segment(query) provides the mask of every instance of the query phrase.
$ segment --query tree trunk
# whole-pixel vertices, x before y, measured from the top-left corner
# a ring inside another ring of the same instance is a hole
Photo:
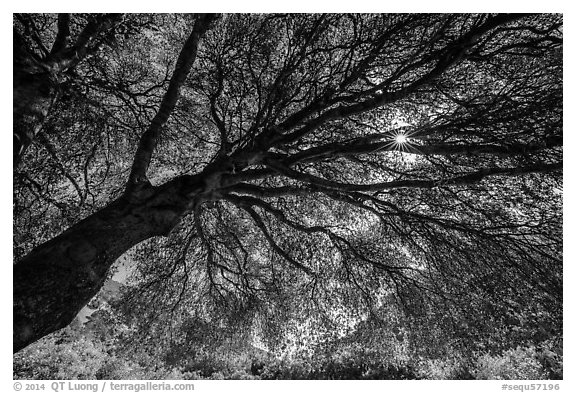
[[[13,156],[14,168],[17,168],[21,160],[27,149],[43,126],[45,120],[49,110],[56,98],[57,94],[57,82],[55,77],[46,72],[26,72],[15,68],[13,76]]]
[[[147,186],[128,197],[122,196],[104,208],[81,221],[53,239],[37,247],[14,266],[13,281],[14,286],[13,299],[13,348],[15,352],[44,336],[68,325],[78,313],[101,288],[114,261],[130,248],[142,241],[155,236],[167,234],[178,222],[185,211],[190,208],[190,200],[203,189],[196,177],[182,177],[158,187]]]

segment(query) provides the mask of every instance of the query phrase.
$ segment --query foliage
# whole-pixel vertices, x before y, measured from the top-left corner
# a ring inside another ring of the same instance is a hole
[[[509,350],[498,356],[492,356],[488,354],[482,355],[478,360],[474,374],[477,379],[532,379],[536,380],[545,378],[545,374],[541,364],[537,361],[535,347],[519,348]]]
[[[562,379],[562,358],[561,349],[555,347],[552,340],[540,344],[508,349],[497,356],[482,352],[475,355],[451,349],[444,358],[426,358],[416,352],[412,352],[400,358],[389,355],[401,342],[381,342],[381,348],[371,348],[360,342],[353,344],[342,342],[320,347],[312,354],[301,352],[279,357],[267,352],[256,350],[248,345],[244,352],[234,351],[215,345],[209,350],[193,345],[175,359],[174,348],[159,353],[142,349],[124,351],[118,342],[104,341],[96,335],[86,335],[82,328],[76,327],[45,338],[16,355],[14,359],[14,379],[255,379],[444,379]]]
[[[196,15],[22,15],[14,15],[16,139],[28,138],[17,152],[14,179],[14,250],[16,271],[32,266],[26,280],[16,281],[15,319],[40,323],[57,314],[70,316],[99,290],[116,258],[125,256],[132,272],[123,300],[101,316],[108,328],[90,339],[75,334],[58,343],[49,337],[18,357],[17,376],[127,377],[165,375],[200,378],[456,378],[556,377],[562,370],[558,350],[543,347],[562,333],[562,15],[437,14],[433,15],[266,14]],[[59,299],[41,295],[70,277],[79,277]],[[58,361],[71,370],[46,368],[39,355]],[[69,322],[61,320],[38,329],[40,336]],[[30,82],[50,83],[44,98]],[[249,346],[256,342],[270,354],[268,358]],[[89,259],[80,263],[64,263],[71,255]],[[41,117],[30,116],[38,107],[46,108]]]
[[[98,379],[194,379],[194,375],[180,372],[177,368],[163,367],[144,353],[136,357],[123,356],[115,351],[115,347],[110,343],[106,343],[92,336],[86,336],[77,328],[68,328],[48,337],[44,338],[37,343],[14,355],[13,379],[90,379],[94,380]]]
[[[84,326],[78,321],[70,327],[43,339],[14,356],[14,378],[23,379],[273,379],[551,379],[562,379],[562,343],[557,336],[548,335],[549,339],[534,342],[531,335],[507,336],[504,330],[495,330],[489,341],[479,342],[476,336],[461,336],[460,341],[454,341],[455,334],[446,335],[447,327],[436,325],[433,319],[420,318],[413,326],[392,309],[381,310],[383,316],[370,318],[359,323],[348,333],[340,335],[326,334],[310,337],[306,329],[272,349],[256,339],[253,330],[245,330],[217,325],[198,317],[189,317],[170,332],[168,340],[161,340],[158,331],[152,334],[136,329],[138,320],[132,320],[116,297],[100,295],[95,300],[99,307]],[[437,324],[446,324],[446,319],[440,319]],[[529,333],[532,327],[521,326]]]
[[[35,379],[96,379],[98,370],[105,367],[106,362],[103,348],[94,344],[91,340],[80,338],[65,343],[54,344],[58,339],[57,334],[37,344],[33,349],[31,348],[17,355],[14,360],[14,378]]]

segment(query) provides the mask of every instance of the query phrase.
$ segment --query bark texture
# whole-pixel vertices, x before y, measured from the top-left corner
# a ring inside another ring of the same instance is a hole
[[[167,234],[178,222],[185,212],[193,208],[193,203],[210,191],[207,182],[215,176],[182,176],[158,187],[152,186],[145,176],[162,127],[167,121],[177,102],[180,89],[190,71],[195,59],[199,41],[217,15],[203,14],[198,16],[192,32],[181,52],[166,95],[148,130],[142,135],[127,188],[123,196],[81,221],[53,239],[37,247],[14,266],[13,321],[13,348],[15,352],[44,336],[68,325],[78,313],[101,288],[114,261],[130,248],[151,237]],[[57,39],[46,61],[40,62],[24,50],[23,43],[15,33],[14,72],[14,164],[15,168],[40,130],[50,108],[57,95],[59,80],[63,73],[84,57],[89,50],[88,43],[101,32],[108,29],[121,20],[121,15],[109,15],[93,19],[79,35],[74,45],[67,50],[69,15],[59,15]]]
[[[14,286],[13,295],[13,350],[16,352],[42,337],[68,325],[76,315],[102,287],[110,267],[119,256],[138,243],[151,237],[166,234],[176,225],[184,212],[189,208],[194,195],[202,190],[195,178],[188,177],[175,180],[159,187],[147,187],[129,200],[124,196],[116,200],[103,209],[86,218],[53,239],[36,248],[14,266],[13,281]]]

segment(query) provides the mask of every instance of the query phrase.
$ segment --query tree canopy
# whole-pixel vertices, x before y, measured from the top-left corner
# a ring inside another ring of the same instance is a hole
[[[523,311],[533,325],[546,320],[555,334],[562,330],[562,15],[480,14],[261,14],[201,15],[16,14],[14,26],[14,351],[68,324],[103,285],[114,262],[123,255],[131,260],[133,279],[128,295],[133,313],[153,332],[166,327],[166,320],[150,322],[163,313],[174,323],[192,318],[223,319],[258,330],[262,336],[282,341],[291,327],[315,323],[340,336],[353,331],[358,322],[397,314],[422,324],[426,315],[456,335],[467,325],[467,334],[486,334],[485,326],[503,326]]]

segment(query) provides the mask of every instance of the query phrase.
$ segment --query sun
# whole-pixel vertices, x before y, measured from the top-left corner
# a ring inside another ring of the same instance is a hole
[[[408,142],[408,140],[405,134],[397,134],[395,137],[395,142],[398,144],[404,144]]]
[[[396,130],[391,132],[390,138],[387,146],[389,150],[391,150],[406,153],[413,153],[417,150],[415,144],[414,146],[413,141],[409,132],[404,132],[407,130]]]

